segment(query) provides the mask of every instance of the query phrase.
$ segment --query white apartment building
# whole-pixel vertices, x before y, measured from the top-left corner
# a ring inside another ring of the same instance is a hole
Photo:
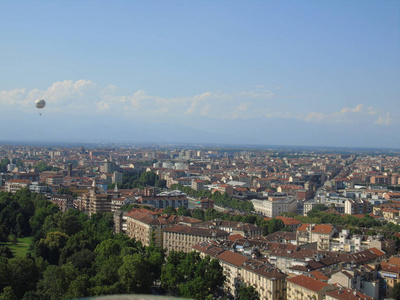
[[[271,196],[266,200],[251,200],[254,206],[255,212],[259,212],[268,217],[273,218],[277,217],[283,213],[290,212],[296,212],[297,208],[297,201],[295,198],[286,196],[278,197]]]

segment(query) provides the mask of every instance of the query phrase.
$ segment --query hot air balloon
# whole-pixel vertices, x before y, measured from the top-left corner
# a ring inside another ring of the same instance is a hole
[[[38,109],[42,109],[44,108],[46,104],[45,100],[41,99],[39,99],[35,101],[35,105]],[[42,114],[40,113],[39,113],[40,115]]]

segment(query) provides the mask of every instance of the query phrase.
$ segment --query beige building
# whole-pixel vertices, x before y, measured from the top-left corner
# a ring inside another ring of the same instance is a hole
[[[169,228],[164,228],[163,241],[163,248],[167,250],[167,253],[173,251],[178,251],[189,252],[193,251],[192,246],[199,243],[206,241],[220,239],[228,239],[229,233],[225,231],[218,229],[211,229],[176,225]]]
[[[297,209],[297,200],[294,198],[284,196],[280,197],[275,197],[270,196],[267,200],[259,200],[255,199],[251,200],[254,206],[254,210],[270,218],[274,218],[284,213],[291,212],[295,212]]]
[[[261,262],[258,260],[251,259],[253,260],[246,261],[242,266],[242,280],[244,284],[250,285],[255,287],[259,294],[261,300],[265,300],[286,299],[286,279],[287,275],[277,268],[274,268]]]
[[[134,209],[125,215],[126,223],[126,234],[130,237],[142,242],[143,246],[149,246],[152,241],[155,245],[161,247],[163,246],[163,229],[173,225],[173,221],[169,221],[165,218],[158,217],[149,213],[142,211],[138,209]]]
[[[64,181],[64,176],[62,175],[54,175],[46,177],[45,182],[46,184],[54,186],[52,185],[56,185],[55,186],[62,184]]]
[[[218,259],[223,269],[226,280],[224,286],[224,291],[231,297],[237,296],[237,289],[242,285],[250,285],[254,287],[260,295],[260,299],[264,300],[281,299],[286,299],[286,277],[288,276],[278,269],[271,266],[267,259],[252,259],[234,252],[220,248],[217,242],[210,241],[198,244],[192,248],[200,252],[202,256],[209,255]]]
[[[24,188],[29,187],[30,182],[31,183],[29,180],[21,179],[10,179],[5,182],[5,191],[8,192],[15,193],[20,190]]]
[[[102,213],[111,212],[112,194],[100,193],[99,189],[96,186],[95,181],[93,181],[93,184],[88,193],[83,194],[80,199],[78,206],[79,209],[85,212],[90,216],[97,213]]]
[[[204,190],[204,181],[199,179],[194,179],[196,180],[192,180],[191,184],[191,188],[197,191],[201,191]]]
[[[336,289],[335,287],[326,283],[304,275],[298,275],[298,276],[287,279],[287,300],[323,300],[326,293],[332,291]]]
[[[219,261],[223,269],[223,272],[226,278],[224,285],[224,292],[231,296],[235,296],[237,292],[236,293],[236,288],[240,285],[242,278],[241,265],[249,258],[234,252],[230,251],[224,251],[216,256]]]
[[[390,259],[381,262],[380,265],[379,278],[385,283],[386,287],[386,297],[390,297],[392,293],[392,291],[395,285],[400,282],[400,258],[398,257],[391,257]]]

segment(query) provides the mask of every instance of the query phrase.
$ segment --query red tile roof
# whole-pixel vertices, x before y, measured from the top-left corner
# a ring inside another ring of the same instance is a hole
[[[244,238],[242,235],[238,234],[232,234],[234,235],[230,235],[228,239],[232,241],[234,241]]]
[[[298,225],[302,223],[301,222],[293,218],[286,217],[282,216],[279,216],[275,218],[281,220],[284,224],[286,226]]]
[[[247,260],[248,260],[248,258],[242,255],[227,250],[217,255],[217,258],[225,262],[239,267],[240,266]]]
[[[330,285],[329,284],[304,275],[299,275],[297,276],[286,280],[289,282],[297,285],[315,292],[319,292],[320,291],[326,287]]]
[[[338,290],[326,293],[326,295],[331,297],[335,299],[342,300],[357,300],[362,299],[369,300],[373,300],[373,298],[366,295],[358,291],[349,289],[341,289],[343,290]]]
[[[330,279],[322,273],[323,272],[317,271],[316,270],[309,273],[313,276],[311,277],[313,277],[318,280],[323,281],[327,281]]]
[[[312,230],[312,232],[316,233],[325,234],[329,234],[334,228],[333,226],[325,224],[318,224],[320,225],[316,225]]]

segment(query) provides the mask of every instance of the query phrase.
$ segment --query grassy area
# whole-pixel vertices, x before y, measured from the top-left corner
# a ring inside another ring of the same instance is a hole
[[[12,252],[13,252],[14,256],[25,257],[27,253],[31,253],[30,249],[29,251],[29,246],[31,245],[33,241],[33,237],[26,237],[22,238],[18,238],[18,242],[16,244],[10,243],[12,242],[0,243],[0,245],[3,245],[9,247]]]

